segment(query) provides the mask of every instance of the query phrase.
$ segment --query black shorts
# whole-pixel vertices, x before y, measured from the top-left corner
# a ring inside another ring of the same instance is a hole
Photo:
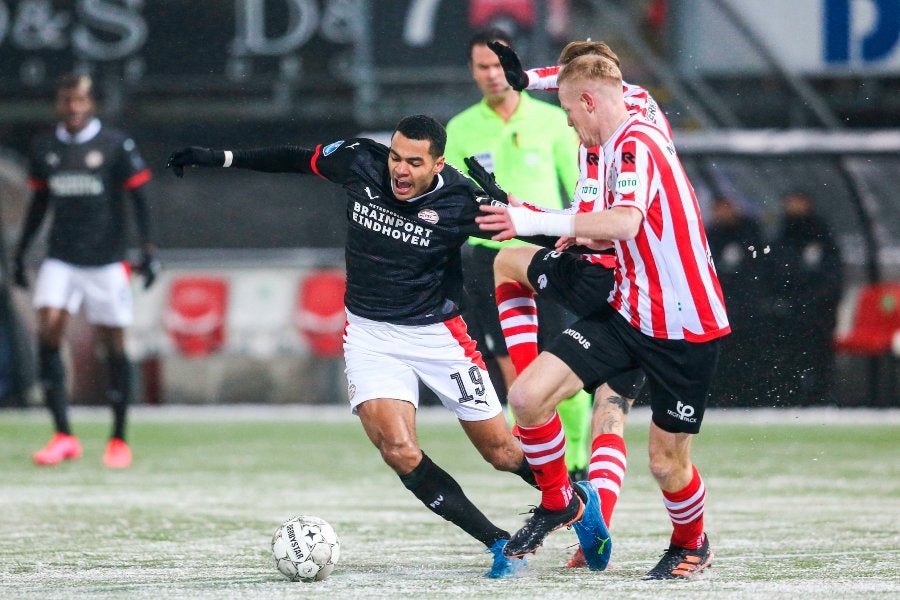
[[[589,262],[571,253],[562,253],[549,249],[542,249],[535,254],[527,270],[528,279],[534,289],[538,291],[538,297],[554,301],[580,317],[584,317],[609,308],[608,297],[615,284],[614,271],[601,265]],[[639,369],[634,369],[629,372],[618,374],[607,382],[615,392],[625,398],[634,399],[639,395],[646,381],[643,372]],[[561,333],[564,329],[559,329],[556,333]]]
[[[539,297],[553,301],[580,317],[584,317],[608,307],[608,299],[615,282],[613,270],[590,262],[574,254],[546,249],[542,249],[535,254],[527,270],[528,280]]]
[[[499,319],[496,303],[493,264],[499,250],[480,245],[468,245],[463,247],[462,260],[466,298],[463,309],[464,319],[468,325],[470,336],[475,339],[479,350],[486,356],[509,356]],[[539,318],[538,344],[541,348],[550,340],[578,318],[550,298],[544,298],[538,293],[536,302]]]
[[[698,433],[702,422],[707,396],[720,352],[721,339],[699,343],[655,338],[643,334],[607,305],[606,309],[579,320],[554,339],[546,350],[563,360],[584,383],[586,390],[591,391],[613,377],[640,367],[646,375],[650,397],[653,422],[663,430],[675,433]]]

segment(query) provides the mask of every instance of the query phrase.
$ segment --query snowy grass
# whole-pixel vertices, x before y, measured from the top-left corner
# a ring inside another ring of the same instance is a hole
[[[717,557],[710,575],[693,582],[645,582],[640,579],[666,547],[670,526],[646,464],[647,410],[635,410],[628,430],[629,470],[613,524],[613,565],[604,573],[562,569],[576,538],[571,530],[554,533],[519,578],[499,582],[482,578],[490,563],[479,544],[423,508],[382,463],[356,421],[343,407],[140,407],[133,411],[130,440],[136,457],[127,471],[108,471],[99,463],[110,421],[106,409],[78,409],[71,417],[86,449],[83,459],[51,468],[35,468],[29,455],[49,438],[49,419],[43,410],[0,411],[0,597],[5,598],[593,598],[900,598],[900,411],[772,410],[710,411],[695,445],[695,460],[708,486],[707,527]],[[419,420],[421,444],[433,459],[454,474],[472,499],[498,524],[514,531],[539,495],[513,476],[491,470],[474,451],[451,416],[440,409],[422,409]],[[342,560],[329,580],[314,584],[290,583],[275,570],[268,547],[272,533],[281,520],[301,512],[329,520],[342,539]]]

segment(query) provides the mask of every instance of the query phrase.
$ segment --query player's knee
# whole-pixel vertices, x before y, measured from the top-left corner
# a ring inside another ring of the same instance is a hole
[[[533,249],[526,247],[509,247],[505,248],[501,248],[494,260],[494,268],[495,278],[527,283],[524,279],[523,274],[526,271],[534,252]]]
[[[679,477],[686,469],[690,469],[691,462],[689,458],[686,459],[678,454],[671,453],[665,450],[655,450],[651,449],[650,456],[649,467],[652,475],[659,485],[664,487],[675,478]]]
[[[382,441],[379,445],[379,450],[384,462],[396,472],[400,474],[410,473],[417,466],[421,459],[422,453],[418,446],[414,443],[410,441]]]

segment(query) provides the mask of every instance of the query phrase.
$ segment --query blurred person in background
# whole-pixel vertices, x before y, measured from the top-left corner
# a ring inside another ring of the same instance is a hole
[[[489,42],[510,46],[510,37],[501,29],[487,29],[474,34],[468,44],[468,63],[471,74],[482,95],[482,100],[453,117],[447,124],[446,161],[462,169],[465,157],[474,156],[512,196],[531,198],[550,208],[559,209],[565,206],[564,190],[571,198],[578,178],[578,138],[568,125],[564,112],[556,106],[533,98],[525,92],[513,89],[507,81],[498,57],[488,46]],[[466,294],[465,316],[484,355],[493,358],[502,374],[504,392],[514,380],[520,362],[511,357],[527,348],[535,350],[541,343],[565,328],[575,317],[558,304],[538,296],[529,302],[529,314],[514,322],[498,317],[498,306],[502,307],[506,298],[496,296],[493,269],[494,261],[501,248],[524,244],[517,240],[501,242],[472,236],[463,254],[464,282]],[[559,411],[568,439],[566,462],[573,480],[587,479],[591,398],[586,392],[580,391],[560,405]],[[504,337],[504,329],[515,328],[515,336]]]
[[[778,337],[777,352],[780,356],[780,380],[785,389],[780,390],[780,402],[788,404],[811,405],[829,402],[834,358],[832,343],[842,291],[842,259],[840,251],[828,225],[816,212],[814,198],[806,191],[791,191],[782,198],[783,216],[780,232],[773,244],[774,294]]]
[[[474,447],[495,469],[514,473],[534,486],[534,475],[517,440],[512,435],[483,361],[461,315],[462,276],[460,250],[469,236],[481,233],[475,222],[480,201],[487,199],[479,187],[455,169],[445,167],[446,130],[430,116],[418,115],[403,118],[394,129],[389,148],[368,138],[347,139],[306,149],[293,145],[230,151],[191,147],[173,153],[168,164],[179,177],[186,166],[224,167],[315,175],[345,188],[348,227],[345,251],[347,285],[344,300],[347,316],[343,345],[351,409],[384,461],[427,508],[485,545],[494,562],[486,577],[512,577],[525,563],[503,555],[511,534],[495,525],[470,501],[456,480],[421,450],[415,427],[421,384],[426,385],[457,418]]]
[[[766,268],[769,254],[758,222],[743,211],[735,199],[727,195],[718,195],[713,200],[706,234],[722,288],[733,332],[724,342],[717,377],[711,396],[718,405],[746,405],[767,399],[767,389],[762,388],[770,379],[769,370],[772,366],[762,357],[771,353],[761,352],[762,340],[770,338],[772,330],[769,311],[765,308],[770,298],[765,287],[768,280]]]
[[[102,461],[110,468],[125,468],[131,464],[132,452],[125,440],[127,408],[132,399],[131,368],[125,349],[125,329],[134,319],[129,265],[125,262],[127,246],[126,191],[131,197],[142,254],[139,269],[144,277],[145,289],[153,283],[159,268],[150,234],[149,206],[142,187],[152,177],[133,140],[126,133],[104,126],[95,115],[96,107],[91,77],[83,74],[70,74],[61,79],[56,90],[56,110],[59,120],[54,130],[35,137],[30,150],[29,184],[33,194],[13,258],[15,284],[26,289],[29,283],[24,260],[28,245],[37,232],[49,208],[53,213],[47,252],[36,278],[33,303],[38,313],[38,369],[46,403],[53,416],[56,435],[32,457],[38,465],[52,465],[82,456],[80,440],[72,433],[68,417],[66,374],[61,348],[70,317],[84,307],[87,321],[93,326],[105,354],[108,376],[107,398],[113,410],[113,427]]]

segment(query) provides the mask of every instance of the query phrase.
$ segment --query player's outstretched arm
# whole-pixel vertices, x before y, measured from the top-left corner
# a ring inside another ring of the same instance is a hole
[[[221,167],[225,166],[225,152],[221,150],[217,151],[207,148],[192,146],[174,152],[170,155],[166,167],[171,169],[177,177],[183,177],[185,167],[195,166],[204,167]]]
[[[490,41],[488,46],[498,57],[506,78],[511,87],[517,91],[525,90],[528,87],[529,81],[528,75],[523,68],[520,59],[514,50],[510,47],[506,45],[495,41]]]
[[[183,177],[184,167],[190,166],[207,167],[232,167],[272,173],[302,173],[307,174],[315,172],[312,166],[316,151],[292,145],[277,146],[244,150],[216,150],[194,146],[172,153],[167,164],[176,176]]]
[[[512,48],[498,42],[489,42],[487,46],[497,54],[507,80],[511,87],[517,91],[530,90],[554,91],[558,90],[557,77],[561,67],[557,65],[540,68],[524,69],[518,56]]]

